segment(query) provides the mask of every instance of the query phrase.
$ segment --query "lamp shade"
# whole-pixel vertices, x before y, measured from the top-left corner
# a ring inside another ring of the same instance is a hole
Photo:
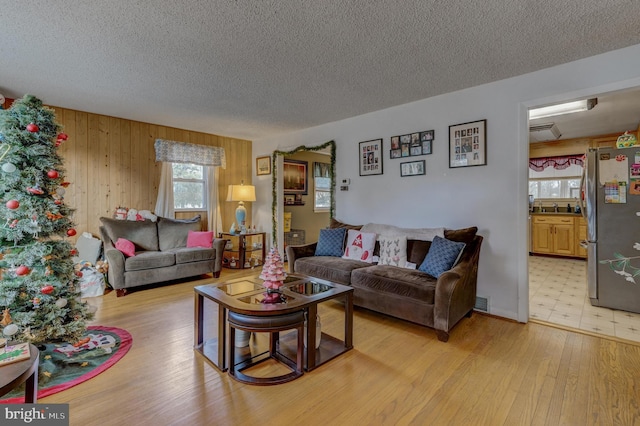
[[[249,202],[256,201],[255,186],[251,185],[228,185],[228,192],[227,201],[236,201]]]

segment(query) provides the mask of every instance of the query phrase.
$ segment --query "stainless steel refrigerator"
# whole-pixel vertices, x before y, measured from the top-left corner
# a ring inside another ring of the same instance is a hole
[[[608,148],[591,149],[587,153],[581,188],[582,198],[582,213],[587,222],[587,241],[581,243],[588,248],[587,268],[588,292],[592,305],[640,313],[640,146],[622,149]]]

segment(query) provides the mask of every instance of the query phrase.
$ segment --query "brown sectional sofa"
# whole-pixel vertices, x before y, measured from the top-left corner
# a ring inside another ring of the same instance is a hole
[[[354,304],[358,306],[430,327],[435,329],[438,339],[444,342],[448,340],[450,330],[465,316],[470,317],[475,304],[478,265],[480,249],[483,237],[476,234],[477,227],[456,230],[444,230],[444,238],[466,244],[458,262],[453,268],[441,274],[437,279],[425,272],[388,265],[380,265],[332,256],[314,256],[317,243],[295,246],[290,246],[286,248],[290,272],[301,273],[354,287]],[[407,239],[407,261],[420,265],[425,258],[431,245],[431,241]],[[330,228],[342,227],[359,230],[360,226],[347,225],[333,219]]]
[[[186,247],[188,231],[201,231],[200,216],[189,220],[177,220],[159,217],[157,222],[117,220],[109,218],[101,218],[100,234],[104,247],[104,254],[109,263],[108,276],[110,285],[115,289],[118,297],[126,295],[130,288],[139,286],[212,273],[214,277],[218,277],[222,268],[223,251],[226,240],[214,238],[211,248]],[[128,257],[115,247],[118,238],[123,238],[135,243],[135,256]]]

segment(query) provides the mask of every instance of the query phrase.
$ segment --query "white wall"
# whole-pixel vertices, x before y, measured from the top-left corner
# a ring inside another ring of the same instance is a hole
[[[253,141],[254,157],[300,145],[315,146],[334,139],[337,145],[336,165],[338,181],[344,178],[352,179],[349,191],[336,191],[336,218],[348,223],[363,224],[368,222],[389,223],[406,227],[437,227],[458,228],[476,225],[484,239],[480,259],[477,295],[489,298],[490,313],[524,322],[528,319],[527,234],[528,184],[528,128],[526,112],[529,107],[577,97],[581,97],[640,85],[640,44],[628,48],[505,80],[435,97],[292,133]],[[487,119],[487,166],[448,169],[448,126],[481,119]],[[426,160],[426,176],[400,177],[400,163],[407,160],[389,158],[390,136],[431,129],[436,129],[432,155],[409,158]],[[358,171],[358,142],[383,137],[384,175],[360,177]],[[269,176],[253,177],[260,197],[253,205],[253,216],[267,232],[271,229],[271,180]]]

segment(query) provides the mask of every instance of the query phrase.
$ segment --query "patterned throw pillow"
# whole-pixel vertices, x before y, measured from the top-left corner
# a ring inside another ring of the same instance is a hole
[[[347,240],[345,251],[342,258],[347,259],[357,260],[369,263],[373,263],[373,253],[375,248],[376,238],[376,233],[366,233],[358,230],[348,229]]]
[[[344,228],[338,228],[334,229],[320,229],[319,239],[316,247],[315,256],[333,256],[338,257],[342,256],[344,240],[346,229]]]
[[[407,240],[406,236],[382,236],[378,238],[380,246],[379,265],[389,265],[401,267],[405,267],[407,260]]]
[[[465,243],[451,241],[437,236],[436,235],[423,262],[418,269],[429,274],[436,278],[453,267],[459,259],[465,246]]]

